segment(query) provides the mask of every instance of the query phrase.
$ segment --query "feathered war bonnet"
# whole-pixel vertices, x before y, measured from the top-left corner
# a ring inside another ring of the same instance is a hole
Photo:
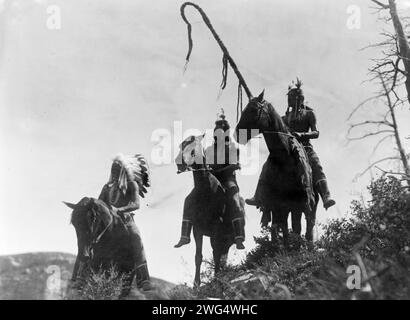
[[[127,190],[127,186],[129,181],[134,181],[138,184],[139,190],[139,194],[143,199],[147,192],[147,188],[150,187],[150,173],[148,163],[144,157],[140,154],[126,156],[122,154],[119,154],[113,158],[113,164],[115,163],[121,166],[121,168],[118,180],[119,187],[124,195]],[[109,184],[117,182],[113,180],[112,172],[109,179]]]

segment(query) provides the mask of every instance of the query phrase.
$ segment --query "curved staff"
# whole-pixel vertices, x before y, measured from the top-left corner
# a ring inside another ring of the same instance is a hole
[[[190,2],[186,2],[182,4],[180,9],[181,15],[185,23],[187,24],[188,32],[189,49],[186,58],[186,65],[188,64],[189,60],[192,50],[193,45],[192,36],[192,25],[187,19],[184,11],[187,6],[191,6],[198,10],[202,17],[206,25],[207,25],[224,54],[223,58],[224,66],[222,88],[223,90],[226,84],[227,71],[226,66],[226,62],[230,62],[229,63],[237,76],[239,80],[239,86],[243,87],[249,99],[251,99],[253,96],[245,81],[236,64],[230,55],[226,47],[213,27],[209,19],[201,7],[194,3]]]

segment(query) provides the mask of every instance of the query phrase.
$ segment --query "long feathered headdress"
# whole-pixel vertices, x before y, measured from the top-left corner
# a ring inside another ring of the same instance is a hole
[[[145,158],[141,154],[131,155],[126,155],[118,154],[113,160],[121,165],[121,169],[120,174],[118,179],[119,187],[125,195],[127,189],[128,181],[134,181],[138,184],[139,190],[139,195],[144,198],[144,197],[147,192],[147,188],[150,187],[150,172],[149,168],[148,163]],[[114,183],[113,178],[111,174],[109,183]]]

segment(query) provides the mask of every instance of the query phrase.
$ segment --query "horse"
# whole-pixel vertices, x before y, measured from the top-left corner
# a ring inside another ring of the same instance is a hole
[[[230,220],[224,218],[226,212],[225,207],[226,196],[224,188],[218,180],[212,173],[212,171],[206,163],[205,151],[202,144],[203,135],[199,136],[191,136],[184,140],[180,147],[180,152],[177,158],[178,173],[192,171],[194,183],[194,188],[186,198],[184,203],[195,203],[194,207],[188,209],[192,211],[192,216],[193,234],[196,248],[195,259],[195,270],[194,287],[200,287],[200,273],[203,256],[202,253],[203,240],[204,236],[209,237],[213,252],[214,268],[214,273],[217,274],[225,263],[230,247],[235,243],[233,226]],[[243,206],[244,206],[244,200],[240,199]],[[187,201],[189,197],[192,201]]]
[[[307,155],[303,147],[290,132],[275,109],[268,101],[264,100],[264,91],[257,97],[251,98],[243,111],[235,129],[235,133],[240,144],[245,144],[261,132],[269,149],[269,156],[264,165],[265,179],[261,182],[260,191],[262,204],[260,208],[263,214],[262,223],[266,225],[270,220],[272,224],[272,239],[277,236],[278,228],[282,229],[284,244],[288,246],[288,214],[292,213],[292,228],[294,233],[301,235],[301,215],[305,214],[307,224],[305,238],[311,243],[313,239],[313,229],[315,222],[317,205],[319,198],[318,192],[313,189],[312,175]]]
[[[90,270],[95,272],[111,270],[113,266],[117,268],[119,277],[124,277],[124,282],[120,297],[124,297],[128,295],[131,289],[132,282],[136,276],[135,263],[137,259],[137,255],[131,242],[136,240],[131,239],[124,223],[120,217],[112,212],[104,202],[94,198],[84,197],[76,204],[66,202],[62,202],[73,210],[71,216],[71,222],[75,229],[77,238],[78,251],[72,274],[72,281],[74,282],[78,279],[84,279]]]

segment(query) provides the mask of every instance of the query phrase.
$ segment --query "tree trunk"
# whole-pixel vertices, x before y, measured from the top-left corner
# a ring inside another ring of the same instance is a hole
[[[391,100],[390,95],[390,94],[382,77],[380,77],[384,89],[387,101],[387,104],[390,111],[390,115],[392,120],[392,126],[394,131],[394,135],[396,143],[399,153],[400,157],[406,176],[406,180],[409,186],[410,186],[410,168],[406,153],[403,146],[399,133],[398,125],[395,112],[394,106]]]
[[[389,0],[389,5],[390,13],[396,34],[398,39],[399,55],[403,62],[406,73],[406,79],[405,83],[407,92],[407,97],[410,104],[410,49],[408,41],[403,29],[403,27],[397,12],[397,9],[395,0]]]

